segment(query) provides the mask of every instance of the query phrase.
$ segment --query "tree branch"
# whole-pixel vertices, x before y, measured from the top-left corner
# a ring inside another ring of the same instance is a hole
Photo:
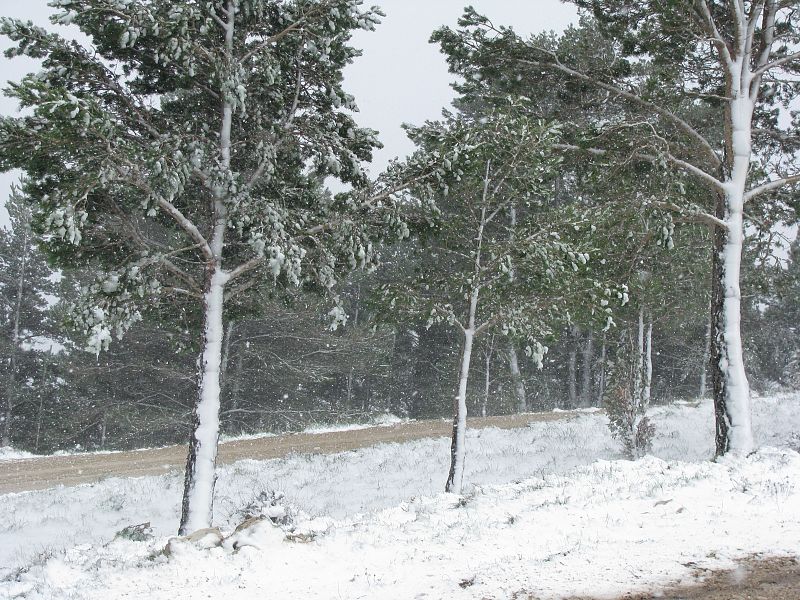
[[[776,180],[771,181],[751,189],[744,196],[744,202],[747,202],[762,194],[777,190],[785,186],[792,185],[800,182],[800,174],[794,174],[796,175],[789,176]]]
[[[648,109],[670,121],[700,145],[715,167],[720,166],[722,161],[707,139],[683,119],[672,112],[645,99],[636,94],[607,83],[598,80],[584,73],[575,70],[563,64],[554,53],[543,49],[536,49],[552,56],[555,62],[552,63],[522,59],[517,59],[520,63],[539,68],[554,68],[570,76],[615,94]]]

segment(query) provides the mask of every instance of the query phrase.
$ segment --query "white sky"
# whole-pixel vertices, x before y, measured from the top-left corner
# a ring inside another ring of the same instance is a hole
[[[465,4],[470,3],[480,12],[487,15],[498,24],[510,24],[523,33],[551,30],[560,31],[578,18],[574,7],[563,4],[559,0],[442,0],[367,0],[366,4],[379,4],[387,15],[376,32],[358,32],[353,44],[363,49],[364,55],[346,70],[346,90],[354,95],[361,111],[358,117],[359,124],[377,129],[386,148],[376,154],[372,172],[376,175],[392,157],[406,155],[412,149],[401,128],[401,123],[421,124],[424,120],[437,118],[453,98],[449,84],[452,79],[438,48],[428,43],[431,32],[442,25],[455,25]],[[0,15],[30,20],[50,28],[47,18],[51,11],[46,0],[0,0]],[[0,56],[0,81],[17,80],[37,67],[33,61],[19,58],[12,60]],[[2,206],[18,174],[0,174],[0,226],[8,225],[8,217]],[[17,107],[8,98],[0,97],[0,114],[15,114]],[[0,50],[8,47],[7,39],[0,38]],[[68,28],[58,27],[59,32],[67,36]]]

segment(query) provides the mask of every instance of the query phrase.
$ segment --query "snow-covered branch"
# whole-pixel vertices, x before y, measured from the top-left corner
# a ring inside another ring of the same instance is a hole
[[[800,174],[796,174],[765,183],[754,188],[745,193],[744,197],[744,201],[747,202],[762,194],[777,190],[785,186],[792,185],[800,182]]]
[[[787,64],[791,62],[800,60],[800,52],[796,52],[774,60],[758,68],[753,74],[756,76],[762,75],[768,71],[777,67]]]
[[[729,70],[733,69],[734,62],[731,54],[731,50],[727,42],[723,37],[716,24],[710,11],[707,0],[695,0],[695,8],[701,19],[701,22],[706,32],[710,37],[712,42],[719,52],[721,62],[723,63],[723,67]],[[736,7],[733,11],[736,12]]]
[[[266,262],[263,254],[262,255],[256,256],[234,268],[228,272],[228,282],[232,281],[257,268]]]

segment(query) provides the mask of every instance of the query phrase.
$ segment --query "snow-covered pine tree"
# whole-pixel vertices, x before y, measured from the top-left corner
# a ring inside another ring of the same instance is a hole
[[[605,42],[597,45],[603,53],[595,52],[570,30],[563,39],[578,42],[578,46],[553,47],[552,37],[521,38],[509,28],[497,27],[471,9],[460,22],[464,29],[436,34],[449,46],[462,48],[453,63],[472,62],[473,80],[488,77],[515,82],[538,81],[559,79],[579,98],[589,97],[591,136],[575,144],[563,144],[562,149],[592,159],[663,164],[694,179],[705,190],[701,196],[686,196],[679,202],[660,203],[663,209],[675,212],[680,220],[700,222],[714,227],[712,315],[712,355],[717,454],[747,454],[753,447],[749,389],[742,352],[740,275],[746,212],[786,203],[782,195],[800,181],[796,149],[800,146],[797,118],[781,119],[800,89],[796,75],[800,69],[800,15],[793,0],[726,1],[722,0],[571,0],[594,15]]]
[[[15,43],[7,55],[24,55],[43,60],[43,69],[8,89],[31,114],[0,121],[0,169],[21,168],[31,177],[24,191],[38,203],[38,229],[47,248],[65,264],[98,264],[103,270],[73,314],[74,322],[88,334],[88,348],[97,353],[139,320],[157,301],[184,302],[202,317],[202,356],[186,476],[180,531],[184,533],[211,525],[218,431],[224,305],[267,284],[306,285],[324,291],[331,290],[342,272],[376,265],[380,240],[402,238],[407,232],[394,194],[404,186],[396,169],[375,186],[367,186],[362,166],[378,143],[374,131],[358,127],[352,117],[355,100],[342,89],[342,69],[359,53],[347,44],[354,29],[372,30],[380,16],[376,9],[362,10],[360,0],[152,0],[144,3],[115,0],[55,0],[54,24],[76,24],[92,43],[87,48],[27,23],[4,18],[0,30]],[[354,192],[332,196],[322,184],[328,176],[353,185]],[[329,313],[336,324],[347,317],[337,304]],[[422,180],[433,172],[425,169],[416,174]]]
[[[5,205],[10,217],[10,229],[0,228],[0,330],[2,334],[0,341],[0,373],[2,377],[2,407],[0,411],[0,447],[12,445],[17,404],[22,400],[22,381],[32,375],[31,355],[48,349],[47,344],[36,345],[37,339],[50,333],[52,321],[48,312],[48,297],[54,293],[55,286],[51,278],[53,274],[43,255],[36,247],[31,225],[31,209],[16,191],[12,192]]]
[[[591,219],[577,211],[550,208],[548,201],[554,176],[559,163],[550,150],[559,137],[558,127],[527,118],[515,100],[504,107],[485,114],[447,115],[445,122],[429,123],[410,132],[422,155],[441,153],[441,145],[456,143],[460,149],[446,193],[437,198],[437,232],[418,247],[420,264],[408,280],[382,288],[385,303],[394,313],[419,318],[428,328],[437,323],[449,325],[461,333],[461,350],[453,412],[451,462],[445,491],[461,493],[464,470],[468,383],[475,341],[494,331],[526,344],[526,353],[540,364],[547,349],[543,343],[557,322],[568,318],[568,310],[578,304],[590,305],[602,321],[610,323],[611,303],[626,297],[623,291],[605,286],[593,278],[589,255],[593,241]],[[514,206],[518,212],[513,228],[507,214]],[[424,199],[430,190],[416,189]]]

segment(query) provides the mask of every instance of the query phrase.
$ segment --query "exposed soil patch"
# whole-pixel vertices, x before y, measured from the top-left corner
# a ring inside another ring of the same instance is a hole
[[[43,489],[59,485],[70,486],[97,481],[106,477],[132,477],[161,474],[184,468],[187,451],[186,446],[173,446],[163,448],[105,454],[93,454],[41,457],[0,462],[0,494]],[[428,420],[385,426],[379,426],[355,430],[315,434],[301,433],[222,443],[219,448],[218,464],[226,464],[245,459],[261,460],[279,458],[292,454],[328,454],[347,451],[388,442],[400,443],[419,439],[450,436],[453,424],[447,420]],[[575,417],[579,413],[559,412],[555,413],[536,413],[468,419],[468,428],[497,427],[503,429],[525,428],[529,423],[561,420]]]
[[[695,569],[694,576],[697,580],[696,584],[673,587],[655,592],[641,593],[629,593],[614,600],[800,600],[800,562],[796,557],[760,559],[755,557],[741,562],[735,570],[712,571],[701,569]],[[600,600],[588,597],[575,597],[567,600]]]

